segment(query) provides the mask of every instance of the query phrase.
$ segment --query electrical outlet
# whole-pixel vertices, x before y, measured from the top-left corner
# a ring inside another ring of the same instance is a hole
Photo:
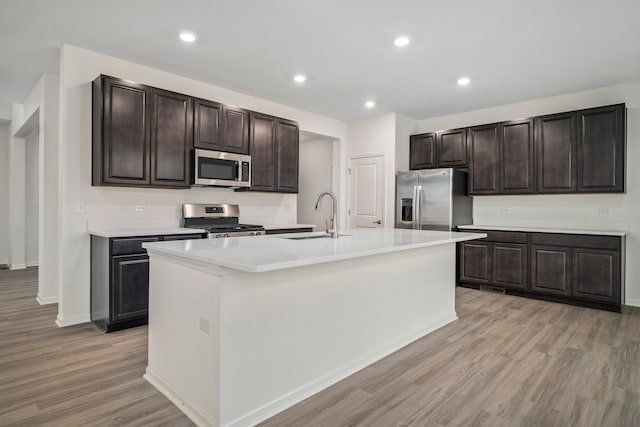
[[[78,202],[76,208],[76,212],[80,214],[84,214],[86,212],[85,205],[83,202]]]
[[[612,209],[610,208],[604,207],[600,207],[598,213],[599,211],[599,215],[611,215],[612,213]]]
[[[146,210],[146,206],[144,205],[136,205],[135,207],[135,211],[138,212],[145,212]]]
[[[500,207],[500,214],[504,215],[508,215],[511,214],[511,208],[506,207],[502,207],[501,209]]]
[[[210,330],[209,321],[206,319],[200,316],[199,323],[200,330],[207,334],[210,334]]]

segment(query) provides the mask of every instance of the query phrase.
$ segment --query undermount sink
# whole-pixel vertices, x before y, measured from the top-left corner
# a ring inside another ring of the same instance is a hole
[[[303,236],[287,237],[281,237],[283,238],[291,240],[305,240],[312,239],[327,238],[331,238],[333,237],[329,234],[324,234],[320,235]],[[339,234],[338,238],[339,237],[343,237],[348,236],[350,235],[344,234]]]

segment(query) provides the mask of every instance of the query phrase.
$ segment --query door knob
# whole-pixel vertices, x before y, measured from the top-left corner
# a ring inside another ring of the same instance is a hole
[[[378,221],[373,221],[374,224],[376,224],[380,225],[381,224],[381,220],[376,220]]]

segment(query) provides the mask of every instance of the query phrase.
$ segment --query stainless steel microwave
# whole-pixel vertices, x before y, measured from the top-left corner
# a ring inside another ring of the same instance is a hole
[[[199,186],[249,187],[251,184],[251,157],[246,155],[199,149],[195,149],[194,181],[194,185]]]

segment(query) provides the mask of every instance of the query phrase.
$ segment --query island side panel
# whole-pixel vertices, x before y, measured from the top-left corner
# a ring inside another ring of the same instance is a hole
[[[144,378],[152,384],[199,426],[219,426],[219,360],[220,300],[219,296],[220,278],[209,273],[183,266],[159,256],[150,255],[148,363]]]
[[[455,311],[455,243],[264,273],[242,273],[223,277],[221,294],[220,365],[221,395],[220,424],[228,426],[242,426],[257,423],[310,396],[457,318]]]

